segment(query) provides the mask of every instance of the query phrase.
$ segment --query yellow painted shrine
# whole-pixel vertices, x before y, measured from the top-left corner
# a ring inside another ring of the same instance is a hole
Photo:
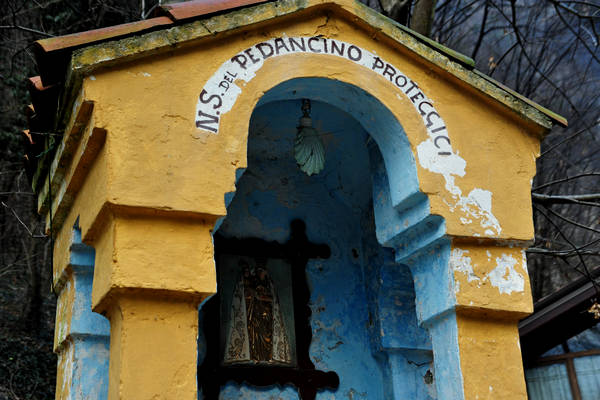
[[[373,284],[364,281],[365,311],[347,318],[370,320],[372,313],[380,329],[365,329],[364,341],[378,343],[375,351],[359,344],[355,328],[345,328],[344,315],[336,314],[336,333],[342,342],[357,340],[338,356],[316,360],[316,344],[330,340],[318,333],[330,316],[319,317],[313,308],[313,362],[339,374],[340,388],[318,392],[317,399],[354,398],[525,399],[526,395],[516,322],[533,311],[524,251],[533,239],[530,183],[534,175],[540,140],[553,123],[565,121],[473,69],[471,60],[429,41],[351,0],[285,0],[203,12],[201,1],[163,7],[165,16],[113,30],[37,41],[42,68],[40,91],[54,85],[63,88],[54,124],[64,133],[33,176],[40,210],[54,239],[54,289],[59,293],[55,349],[60,354],[56,399],[102,398],[107,393],[109,399],[197,399],[198,376],[198,306],[218,290],[212,236],[224,217],[229,216],[237,197],[226,206],[245,178],[238,173],[247,167],[254,172],[269,159],[257,159],[254,171],[248,160],[255,121],[289,121],[294,128],[299,118],[301,99],[311,99],[315,122],[322,111],[322,127],[340,113],[337,124],[365,137],[332,131],[335,139],[323,137],[327,152],[325,172],[293,182],[317,182],[327,187],[326,172],[336,170],[328,163],[340,159],[339,168],[365,176],[377,246],[393,250],[394,263],[411,272],[414,301],[409,307],[424,340],[415,340],[402,321],[385,316],[402,313],[406,304],[387,304],[392,292],[382,287],[368,301]],[[228,387],[222,398],[262,398],[251,386]],[[355,149],[367,160],[365,170],[333,152]],[[288,214],[254,210],[253,218],[280,221],[287,230]],[[374,379],[351,359],[363,358],[383,372]],[[327,231],[333,254],[327,263],[345,264],[345,258],[336,258],[336,230]],[[89,294],[77,275],[94,270]],[[336,290],[340,277],[321,278],[325,289]],[[271,389],[277,398],[293,398],[295,391]],[[285,207],[300,215],[308,215],[301,202]],[[414,367],[411,357],[425,358],[424,367]],[[110,321],[110,336],[107,323],[90,312],[101,313]],[[383,365],[369,352],[386,355]],[[68,60],[63,72],[55,60]],[[276,128],[264,128],[266,134],[278,135]],[[33,103],[36,112],[50,105]],[[92,253],[93,262],[77,261]],[[373,272],[384,286],[383,272]],[[95,336],[110,343],[86,341]],[[269,168],[274,177],[282,168]],[[434,379],[421,379],[426,370]],[[373,263],[365,259],[358,269]],[[281,195],[281,187],[268,187]]]

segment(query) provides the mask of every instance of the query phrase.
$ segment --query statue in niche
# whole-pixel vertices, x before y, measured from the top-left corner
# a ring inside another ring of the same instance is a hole
[[[257,363],[264,364],[292,364],[292,359],[285,324],[281,314],[281,307],[276,290],[267,268],[265,259],[258,259],[251,260],[241,258],[238,262],[240,273],[234,288],[231,302],[230,323],[226,338],[223,362],[229,364]],[[255,265],[250,264],[254,261]]]
[[[258,238],[226,238],[218,234],[214,235],[218,285],[217,295],[208,299],[202,308],[202,318],[206,343],[204,359],[198,369],[198,382],[205,400],[219,400],[221,388],[230,381],[261,387],[275,385],[291,385],[297,389],[299,398],[303,400],[315,400],[318,392],[327,388],[335,390],[339,387],[339,378],[335,372],[317,370],[309,357],[309,349],[312,337],[310,322],[311,311],[309,305],[310,293],[306,280],[306,265],[309,258],[329,258],[330,250],[327,245],[310,242],[306,235],[306,226],[302,220],[293,220],[290,225],[290,238],[286,243],[268,242]]]

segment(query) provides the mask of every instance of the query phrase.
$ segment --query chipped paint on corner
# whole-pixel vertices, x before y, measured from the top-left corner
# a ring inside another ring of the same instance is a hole
[[[502,298],[510,298],[510,309],[521,312],[528,312],[532,307],[531,303],[529,283],[526,264],[525,249],[517,247],[507,247],[493,246],[487,247],[465,244],[453,245],[451,260],[451,266],[454,272],[454,281],[457,286],[456,293],[458,304],[471,307],[480,307],[495,309],[502,303]]]
[[[523,292],[525,284],[525,280],[523,275],[516,271],[517,261],[511,254],[502,254],[501,256],[496,258],[496,267],[486,275],[492,285],[498,289],[501,294],[510,294],[513,292]]]
[[[480,277],[475,274],[474,271],[471,258],[467,255],[470,251],[457,248],[453,248],[450,259],[450,264],[453,269],[455,273],[464,273],[467,277],[467,282],[481,281]],[[457,285],[456,292],[460,292],[459,287],[460,282],[456,280]]]

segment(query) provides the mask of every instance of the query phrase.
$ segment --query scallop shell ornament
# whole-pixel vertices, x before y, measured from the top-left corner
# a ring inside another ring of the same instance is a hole
[[[317,174],[323,170],[325,162],[325,150],[319,134],[312,126],[312,119],[306,114],[301,118],[295,141],[294,152],[295,158],[301,170],[309,176]]]

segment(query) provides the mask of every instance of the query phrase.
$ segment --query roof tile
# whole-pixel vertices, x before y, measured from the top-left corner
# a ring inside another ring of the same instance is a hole
[[[197,0],[191,1],[170,4],[161,6],[164,12],[176,21],[219,12],[245,6],[267,2],[269,0]]]
[[[157,26],[168,25],[174,23],[168,16],[162,16],[154,18],[103,28],[82,32],[51,38],[36,41],[36,45],[40,47],[45,53],[71,48],[78,47],[120,36],[123,36],[149,29]]]

